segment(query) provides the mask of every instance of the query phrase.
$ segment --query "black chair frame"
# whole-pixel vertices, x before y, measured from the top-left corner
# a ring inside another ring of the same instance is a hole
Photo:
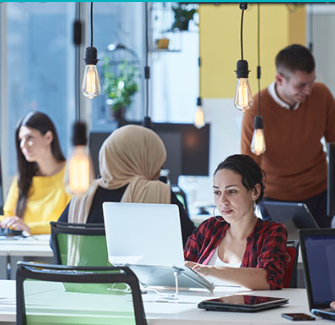
[[[297,288],[298,282],[298,276],[297,267],[299,252],[299,248],[300,244],[299,240],[291,240],[287,241],[287,247],[294,247],[296,251],[296,257],[293,265],[293,269],[290,281],[290,288]]]
[[[26,313],[24,295],[24,283],[25,279],[32,279],[58,282],[81,283],[125,283],[130,286],[132,294],[136,325],[147,325],[138,279],[133,271],[127,267],[77,267],[57,265],[40,264],[25,262],[18,262],[18,266],[16,276],[16,294],[17,298],[16,315],[16,325],[26,325]],[[93,273],[99,271],[109,272],[114,271],[119,271],[119,273]]]
[[[85,224],[76,223],[56,222],[50,222],[51,230],[51,245],[54,252],[54,263],[60,265],[62,264],[61,259],[60,251],[57,239],[57,235],[60,234],[85,235],[86,236],[105,236],[105,231],[104,224],[95,224],[91,223]]]

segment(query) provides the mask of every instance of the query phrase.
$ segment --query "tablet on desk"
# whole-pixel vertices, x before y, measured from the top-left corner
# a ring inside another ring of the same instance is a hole
[[[289,302],[287,298],[265,297],[266,296],[243,295],[232,295],[203,301],[198,304],[198,308],[215,311],[220,311],[243,312],[254,312],[278,307]]]

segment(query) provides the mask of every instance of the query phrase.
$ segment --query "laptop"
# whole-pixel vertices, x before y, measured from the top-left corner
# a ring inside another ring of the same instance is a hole
[[[233,295],[229,296],[225,296],[220,298],[216,298],[202,301],[198,304],[198,308],[203,309],[217,311],[247,312],[253,312],[265,310],[279,307],[282,305],[287,304],[289,299],[285,298],[269,297],[264,296],[246,295]]]
[[[335,229],[305,229],[303,230],[299,230],[299,236],[304,270],[305,282],[308,298],[309,308],[314,315],[328,319],[335,320],[335,310],[329,307],[330,302],[335,301]]]
[[[313,216],[305,203],[288,202],[265,201],[263,203],[271,218],[274,221],[282,223],[286,226],[288,233],[288,240],[296,240],[299,238],[298,233],[298,229],[302,229],[319,228],[319,227]]]
[[[128,266],[134,271],[142,285],[147,286],[185,287],[188,288],[205,288],[212,292],[215,286],[199,273],[184,265],[184,259],[182,237],[178,205],[169,204],[124,203],[105,202],[103,205],[103,210],[109,262],[116,266]],[[179,280],[176,286],[176,278]]]

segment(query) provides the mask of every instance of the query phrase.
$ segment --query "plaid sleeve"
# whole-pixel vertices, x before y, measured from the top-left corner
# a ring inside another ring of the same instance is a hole
[[[205,227],[204,223],[202,223],[195,229],[193,233],[188,239],[185,246],[184,251],[184,255],[185,261],[190,261],[197,262],[199,258],[200,250],[203,244],[204,238],[204,233],[207,227]]]
[[[289,257],[286,247],[287,241],[287,231],[284,225],[277,223],[271,222],[268,227],[264,234],[262,248],[257,260],[257,267],[264,268],[267,272],[267,281],[270,285],[270,289],[279,289],[283,287],[283,280],[286,264]]]

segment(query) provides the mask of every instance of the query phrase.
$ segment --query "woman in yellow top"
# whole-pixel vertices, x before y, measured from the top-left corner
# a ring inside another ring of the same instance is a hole
[[[18,166],[18,174],[15,178],[11,186],[4,208],[4,217],[0,224],[1,228],[12,228],[17,230],[21,230],[28,234],[43,234],[50,233],[50,221],[57,221],[62,212],[72,197],[65,190],[64,181],[65,166],[66,162],[60,147],[58,138],[54,124],[48,116],[40,112],[31,112],[19,122],[16,131],[16,146]]]

